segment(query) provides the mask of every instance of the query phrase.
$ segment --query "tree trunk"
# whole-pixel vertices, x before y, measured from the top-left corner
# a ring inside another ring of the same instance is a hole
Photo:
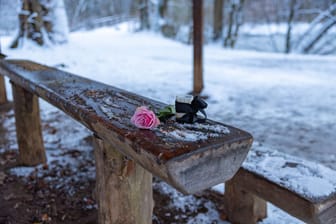
[[[20,164],[25,165],[32,166],[47,162],[46,161],[46,156],[44,147],[43,142],[41,126],[39,109],[38,98],[34,95],[16,84],[12,83],[12,87],[13,93],[15,114],[16,126],[17,140],[19,148],[19,160]]]
[[[156,22],[156,26],[157,28],[164,36],[169,37],[175,37],[176,33],[176,32],[173,25],[172,24],[168,24],[165,17],[166,17],[166,15],[168,7],[168,0],[159,0],[158,7],[158,17]]]
[[[336,4],[334,0],[334,3],[327,9],[322,12],[317,16],[314,19],[309,25],[308,29],[299,37],[297,42],[295,48],[302,52],[304,52],[308,53],[313,47],[328,31],[333,25],[332,24],[333,23],[336,11]],[[327,23],[331,23],[331,25],[332,26],[324,25]],[[322,23],[322,27],[321,30],[319,27]],[[321,31],[322,28],[322,32]]]
[[[152,223],[153,200],[152,195],[152,174],[147,171],[139,165],[125,157],[116,150],[113,145],[108,144],[102,140],[95,136],[94,141],[96,165],[96,195],[98,203],[98,220],[100,224],[145,224]]]
[[[285,45],[285,53],[289,53],[291,50],[291,36],[292,26],[295,15],[295,10],[296,0],[290,0],[290,8],[289,15],[287,21],[287,29]]]
[[[243,14],[242,9],[243,11],[244,0],[239,0],[238,2],[236,1],[231,1],[231,8],[229,12],[228,22],[226,35],[224,39],[224,47],[229,47],[234,48],[235,45],[238,38],[239,29],[243,22]]]
[[[309,53],[317,43],[329,30],[331,28],[335,25],[336,25],[336,19],[329,19],[331,20],[327,21],[323,28],[321,29],[316,37],[303,49],[303,53]]]
[[[43,5],[46,9],[44,10],[49,14],[46,14],[46,18],[52,18],[51,20],[45,19],[44,20],[44,26],[47,32],[48,36],[48,38],[52,43],[57,44],[62,44],[67,42],[68,38],[69,29],[66,11],[65,8],[64,1],[62,0],[49,0],[48,6],[47,4]]]
[[[223,1],[225,0],[215,0],[214,7],[213,11],[214,9],[213,27],[213,40],[215,41],[221,38],[222,37],[223,27]]]
[[[19,32],[17,36],[10,46],[11,48],[15,48],[19,47],[23,45],[25,39],[29,39],[41,46],[47,44],[48,42],[55,43],[62,43],[66,41],[67,37],[68,26],[66,16],[64,5],[62,0],[51,0],[47,1],[35,0],[21,0],[22,2],[21,12],[19,12]]]
[[[224,47],[231,46],[232,38],[232,31],[234,24],[234,16],[236,9],[236,4],[229,3],[231,4],[231,8],[229,13],[227,29],[227,33],[225,38],[224,41]]]
[[[193,94],[195,95],[199,95],[203,89],[204,86],[203,81],[203,0],[193,0],[193,58],[194,62],[193,69],[194,76],[193,87]]]
[[[243,7],[245,0],[240,0],[239,3],[235,17],[235,27],[231,44],[231,48],[235,48],[234,47],[237,41],[238,37],[238,35],[240,27],[243,23]]]
[[[159,3],[158,7],[160,8],[158,10],[159,12],[160,19],[164,19],[165,16],[167,11],[168,4],[168,0],[160,0]]]
[[[140,30],[146,30],[150,29],[149,14],[148,4],[148,0],[139,0],[139,4],[140,20]]]

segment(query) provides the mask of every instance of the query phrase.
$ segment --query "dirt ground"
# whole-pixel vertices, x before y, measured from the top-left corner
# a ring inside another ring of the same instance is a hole
[[[59,223],[68,224],[66,223],[91,224],[97,223],[97,211],[96,203],[93,196],[93,191],[95,183],[92,179],[87,182],[75,181],[70,184],[77,189],[75,194],[70,197],[66,189],[55,189],[55,184],[53,181],[49,182],[44,181],[47,176],[68,175],[65,166],[60,173],[47,167],[43,168],[48,172],[42,177],[37,177],[34,172],[27,178],[23,178],[8,174],[8,169],[17,166],[16,161],[17,153],[12,151],[1,153],[0,182],[0,224],[23,224],[32,223],[36,224]],[[168,223],[186,223],[187,220],[195,216],[199,213],[207,213],[207,208],[201,203],[196,210],[188,210],[183,211],[177,208],[168,207],[170,199],[168,195],[162,193],[158,190],[154,188],[154,199],[155,203],[153,220],[153,224]],[[203,199],[213,201],[219,209],[221,206],[220,199],[220,195],[210,191],[206,191],[196,197]]]
[[[93,191],[95,184],[94,178],[88,174],[94,172],[94,164],[92,148],[90,138],[78,134],[82,139],[78,143],[74,143],[76,146],[61,144],[62,141],[67,142],[67,139],[61,133],[71,133],[66,137],[73,140],[73,133],[77,133],[76,128],[83,128],[72,124],[74,123],[62,113],[54,112],[48,115],[42,115],[42,119],[43,131],[47,154],[54,157],[45,165],[32,168],[29,172],[25,171],[25,175],[18,175],[21,168],[17,162],[18,155],[18,151],[15,139],[15,133],[14,114],[12,110],[7,112],[1,112],[0,127],[1,140],[0,141],[0,224],[25,224],[30,223],[35,224],[60,223],[65,224],[69,223],[92,224],[97,223],[97,206],[94,198]],[[192,209],[184,208],[184,209],[172,207],[170,203],[170,196],[154,186],[153,190],[155,205],[153,219],[153,224],[168,223],[186,223],[189,218],[195,216],[200,213],[205,213],[208,209],[203,202],[211,200],[220,210],[220,196],[211,191],[206,191],[196,196],[200,201],[196,207]],[[64,156],[70,161],[73,159],[77,162],[70,166],[68,162],[61,162]],[[154,183],[158,184],[159,180],[154,179]],[[84,147],[89,150],[82,150]],[[74,170],[72,166],[77,166]],[[60,123],[57,125],[52,125],[56,123]]]

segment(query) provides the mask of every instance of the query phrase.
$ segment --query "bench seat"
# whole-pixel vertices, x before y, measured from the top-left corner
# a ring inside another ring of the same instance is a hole
[[[250,152],[242,167],[234,177],[226,183],[225,188],[224,201],[226,213],[229,220],[239,223],[254,223],[266,216],[266,201],[270,202],[294,216],[302,220],[307,223],[336,224],[336,171],[315,162],[309,161],[264,147],[260,146],[255,146]],[[240,194],[232,195],[233,191],[245,192],[240,196],[245,197],[244,202],[248,196],[253,202],[247,205],[236,197]],[[241,210],[239,216],[237,211],[243,207],[246,209],[254,205],[254,210],[259,212],[251,213],[243,218],[244,215]],[[232,203],[233,200],[238,203]]]
[[[98,82],[29,61],[17,60],[0,60],[0,74],[9,77],[12,83],[45,100],[63,111],[95,133],[97,137],[115,146],[121,153],[135,161],[147,170],[159,177],[184,193],[194,193],[230,179],[240,167],[248,152],[252,143],[252,137],[249,133],[233,127],[209,120],[205,124],[185,125],[174,122],[169,122],[151,131],[138,129],[131,124],[130,119],[136,108],[143,105],[152,107],[155,111],[167,105],[157,101],[144,97]]]

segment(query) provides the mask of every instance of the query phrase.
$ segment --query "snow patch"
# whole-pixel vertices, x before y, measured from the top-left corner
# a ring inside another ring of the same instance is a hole
[[[173,130],[175,131],[171,131],[167,132],[167,135],[178,140],[186,141],[190,141],[192,142],[202,140],[206,140],[208,137],[204,133],[200,132],[193,131],[187,130],[182,130],[184,131],[178,130]]]
[[[212,202],[207,202],[203,205],[209,210],[205,213],[201,213],[194,217],[188,220],[187,224],[196,224],[194,223],[201,224],[208,224],[212,223],[221,224],[229,224],[229,222],[223,221],[219,219],[218,220],[219,214],[217,211],[217,209]]]
[[[34,167],[14,167],[9,170],[10,173],[19,177],[28,177],[31,173],[35,171],[36,168]]]
[[[164,133],[165,133],[169,136],[178,140],[187,141],[193,142],[202,140],[206,140],[210,138],[214,138],[219,137],[224,134],[228,134],[230,133],[229,129],[225,126],[217,124],[207,124],[195,123],[193,124],[176,124],[176,125],[179,129],[180,130],[169,131],[165,131],[161,129],[160,130]]]
[[[320,164],[295,157],[287,154],[281,153],[268,147],[258,146],[249,152],[247,158],[243,164],[243,167],[252,172],[257,173],[263,176],[267,179],[291,190],[310,199],[322,198],[332,194],[336,194],[336,171],[330,169]]]
[[[219,193],[224,194],[225,190],[225,184],[223,183],[221,184],[219,184],[212,187],[211,190],[212,190]]]

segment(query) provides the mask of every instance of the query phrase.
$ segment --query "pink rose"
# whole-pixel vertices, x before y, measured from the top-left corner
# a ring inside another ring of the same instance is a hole
[[[137,127],[141,129],[149,129],[157,127],[160,123],[159,119],[156,116],[154,112],[150,110],[146,107],[144,106],[140,106],[142,107],[138,107],[135,112],[131,119],[131,122]]]

